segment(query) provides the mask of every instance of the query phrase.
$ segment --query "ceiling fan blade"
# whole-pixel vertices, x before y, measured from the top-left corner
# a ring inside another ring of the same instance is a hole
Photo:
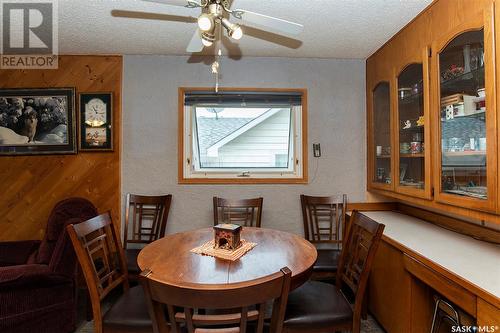
[[[158,3],[167,5],[178,6],[189,8],[193,8],[202,7],[200,1],[198,0],[142,0],[142,1]]]
[[[202,42],[200,31],[198,28],[195,32],[188,45],[186,51],[190,53],[195,53],[200,52],[203,50],[204,46]]]
[[[265,27],[273,29],[284,33],[296,35],[300,34],[303,31],[304,25],[285,20],[261,14],[249,11],[238,9],[232,11],[232,15],[236,18]]]

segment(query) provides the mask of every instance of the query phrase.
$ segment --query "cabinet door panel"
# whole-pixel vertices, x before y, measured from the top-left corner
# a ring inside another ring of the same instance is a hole
[[[371,186],[375,188],[385,189],[389,190],[393,188],[392,155],[393,157],[392,136],[392,125],[391,127],[392,118],[391,114],[390,83],[386,81],[382,81],[377,84],[371,93],[371,117],[369,117],[370,125],[370,139],[369,143],[370,147],[369,157],[372,162],[370,165],[371,171],[369,174]]]
[[[388,333],[410,332],[411,277],[404,268],[403,253],[386,242],[382,240],[377,251],[370,275],[369,285],[368,290],[369,310]]]
[[[396,116],[395,125],[395,135],[396,141],[395,148],[396,172],[397,176],[395,180],[397,192],[413,196],[429,199],[431,198],[430,130],[429,109],[429,82],[428,49],[426,48],[414,57],[413,62],[407,62],[400,71],[395,70],[397,86],[395,101]]]
[[[478,298],[477,303],[477,322],[478,326],[484,326],[489,327],[496,328],[500,327],[500,309],[487,302],[480,298]]]
[[[496,149],[496,121],[495,82],[493,42],[493,7],[484,10],[484,16],[462,24],[433,45],[435,70],[433,74],[436,90],[436,98],[433,107],[433,114],[437,129],[434,142],[437,171],[435,176],[436,192],[436,200],[443,203],[459,205],[478,210],[496,211],[497,164]]]

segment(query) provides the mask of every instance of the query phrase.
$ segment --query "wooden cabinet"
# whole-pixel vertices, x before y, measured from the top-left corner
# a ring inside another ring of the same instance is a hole
[[[438,296],[452,302],[459,313],[463,325],[482,327],[484,332],[495,332],[500,326],[500,308],[485,300],[482,293],[476,294],[475,290],[469,290],[461,278],[452,274],[447,276],[443,275],[443,269],[429,261],[425,262],[420,261],[426,259],[422,257],[389,238],[385,237],[378,248],[372,268],[367,291],[369,308],[370,312],[388,333],[398,333],[402,332],[423,333],[430,331],[435,303],[434,297]],[[485,331],[483,327],[488,327],[489,331]]]
[[[495,4],[493,0],[437,0],[367,60],[368,180],[368,189],[384,195],[442,210],[449,210],[452,205],[454,213],[472,218],[500,223],[498,199],[500,180],[497,176],[499,163],[498,156],[498,124],[500,119],[497,115],[496,102],[500,95],[496,83],[495,28],[500,29],[500,17],[495,17]],[[385,90],[388,86],[390,90],[389,97]],[[384,148],[390,144],[390,153]],[[386,134],[390,127],[390,140]],[[391,102],[387,108],[387,96]],[[383,94],[384,102],[379,99]]]

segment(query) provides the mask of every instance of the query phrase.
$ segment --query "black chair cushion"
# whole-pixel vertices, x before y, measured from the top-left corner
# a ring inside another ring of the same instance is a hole
[[[149,315],[144,292],[141,285],[129,289],[129,291],[123,294],[106,313],[103,318],[103,326],[106,332],[118,332],[129,333],[136,332],[140,333],[145,332],[153,332],[152,322]]]
[[[335,249],[321,249],[321,248],[317,250],[318,256],[316,261],[313,267],[313,271],[320,272],[331,272],[335,273],[337,270],[339,258],[340,258],[341,250]]]
[[[137,259],[138,255],[141,250],[142,249],[125,249],[125,253],[127,264],[127,269],[130,274],[138,275],[141,272],[139,267],[137,263]]]
[[[305,333],[308,328],[321,329],[327,329],[332,327],[349,325],[353,319],[353,313],[350,305],[341,293],[337,289],[334,285],[316,281],[307,281],[304,285],[293,291],[289,295],[284,323],[286,327],[296,329],[304,329]]]

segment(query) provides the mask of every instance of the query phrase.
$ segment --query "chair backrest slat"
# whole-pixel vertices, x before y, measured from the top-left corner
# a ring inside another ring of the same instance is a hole
[[[233,200],[215,197],[213,198],[214,220],[214,225],[222,223],[228,223],[237,224],[250,227],[261,227],[261,222],[263,201],[262,197],[253,199]]]
[[[314,243],[326,242],[337,244],[339,249],[341,248],[344,233],[346,228],[345,221],[345,216],[347,204],[347,196],[345,195],[324,197],[320,197],[301,195],[301,202],[304,228],[305,238]]]
[[[262,333],[264,325],[265,303],[274,299],[273,311],[271,323],[271,332],[281,333],[282,329],[291,278],[291,271],[286,267],[275,274],[249,282],[230,284],[223,289],[208,285],[193,289],[171,285],[155,281],[154,272],[146,270],[141,273],[140,280],[145,292],[150,314],[153,319],[153,325],[158,332],[162,332],[170,324],[172,332],[179,332],[179,323],[184,323],[189,333],[193,333],[198,326],[229,325],[242,332],[246,332],[247,324],[252,321],[257,321],[257,333]],[[216,310],[227,310],[222,314],[208,315],[200,314],[199,309]],[[168,309],[167,313],[161,310],[165,304]],[[210,332],[211,328],[204,328],[202,332]],[[250,306],[256,306],[256,310],[250,310]]]
[[[127,198],[125,218],[124,239],[124,248],[127,248],[129,243],[138,243],[145,244],[150,243],[164,236],[172,198],[172,195],[150,196],[127,194]],[[129,227],[132,229],[130,232]]]

